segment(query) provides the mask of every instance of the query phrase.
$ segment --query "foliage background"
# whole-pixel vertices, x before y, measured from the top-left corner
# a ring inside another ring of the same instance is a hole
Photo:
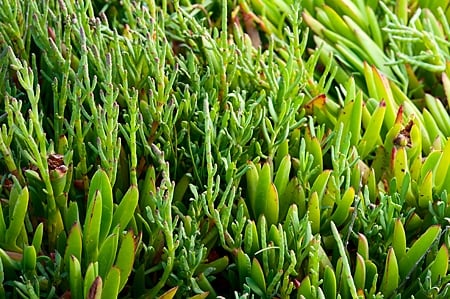
[[[1,296],[32,298],[196,297],[358,297],[448,297],[449,287],[448,256],[449,239],[450,133],[449,3],[445,1],[261,1],[0,1],[0,74],[4,79],[0,86],[0,142],[1,212],[0,218]]]

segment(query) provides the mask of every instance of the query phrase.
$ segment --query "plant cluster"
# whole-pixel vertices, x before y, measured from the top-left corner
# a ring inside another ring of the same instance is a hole
[[[218,298],[449,298],[450,294],[449,250],[450,244],[450,41],[450,1],[302,0],[119,1],[57,0],[36,1],[0,0],[0,107],[0,298]]]

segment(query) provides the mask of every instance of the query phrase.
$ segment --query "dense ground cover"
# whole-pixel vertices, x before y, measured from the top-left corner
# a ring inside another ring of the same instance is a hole
[[[215,298],[291,298],[394,298],[448,298],[450,294],[449,252],[450,186],[450,92],[449,1],[293,0],[129,1],[36,1],[0,0],[0,89],[0,298]]]

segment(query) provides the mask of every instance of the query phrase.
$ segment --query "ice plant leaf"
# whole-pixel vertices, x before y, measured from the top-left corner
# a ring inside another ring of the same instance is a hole
[[[267,161],[262,167],[259,173],[258,181],[256,190],[255,203],[254,212],[255,210],[255,217],[259,217],[262,214],[264,214],[269,204],[269,200],[268,198],[272,183],[270,164]],[[265,215],[267,221],[267,215]]]
[[[450,176],[450,139],[447,139],[440,159],[437,164],[436,169],[436,173],[439,175],[436,175],[435,180],[436,189],[438,192],[442,192],[443,190],[447,190],[447,192],[450,192],[450,186],[448,185],[449,181],[446,176]]]
[[[118,247],[119,237],[119,227],[116,228],[105,240],[100,247],[98,256],[99,270],[99,274],[102,278],[106,278],[109,271],[115,260]]]
[[[44,227],[43,223],[41,223],[36,227],[32,242],[32,244],[35,248],[35,249],[38,254],[41,250],[41,248],[43,237]]]
[[[327,185],[329,179],[332,172],[331,170],[327,169],[322,172],[315,180],[311,188],[310,193],[311,194],[315,192],[317,192],[318,198],[321,199],[323,198]]]
[[[386,104],[383,99],[379,104],[379,105],[374,112],[370,120],[363,136],[359,143],[358,148],[358,152],[363,160],[369,153],[375,149],[375,146],[380,137],[380,133],[384,118],[386,109]]]
[[[27,245],[24,249],[23,253],[22,264],[22,268],[25,273],[28,273],[35,270],[36,266],[36,260],[37,256],[35,248],[33,246]]]
[[[266,290],[266,285],[265,276],[262,268],[259,262],[256,258],[253,258],[252,262],[251,271],[251,277],[261,290],[264,291]]]
[[[357,253],[356,254],[356,262],[354,275],[355,285],[358,291],[364,290],[366,281],[366,271],[365,262],[362,256]]]
[[[404,228],[402,223],[400,219],[397,219],[395,222],[392,242],[392,246],[396,256],[399,260],[403,258],[405,256],[407,243],[406,242],[406,236]]]
[[[441,227],[436,225],[428,228],[414,243],[401,260],[399,260],[399,271],[401,279],[407,279],[411,271],[415,268],[425,255],[428,251],[433,243],[435,242],[441,231]]]
[[[258,170],[255,165],[253,161],[248,161],[247,164],[246,178],[247,186],[247,199],[254,217],[257,217],[256,212],[256,207],[257,195],[259,175]]]
[[[291,169],[291,159],[290,155],[287,155],[282,158],[275,175],[274,182],[277,192],[279,195],[284,193],[285,190],[289,181],[289,176]]]
[[[320,232],[320,204],[318,194],[317,192],[313,192],[310,196],[309,200],[308,201],[308,218],[311,222],[311,227],[313,235],[314,234],[316,234]]]
[[[119,289],[120,283],[120,271],[117,267],[113,266],[108,272],[103,285],[102,298],[118,298]]]
[[[355,191],[353,187],[351,187],[345,191],[340,201],[336,202],[337,207],[332,216],[332,219],[335,223],[338,226],[343,224],[350,214],[349,210],[351,206],[353,203],[355,195]]]
[[[175,296],[178,289],[178,285],[177,287],[174,287],[170,289],[164,293],[162,295],[157,298],[159,299],[171,299],[175,297],[173,296]]]
[[[97,276],[89,289],[89,291],[87,295],[87,299],[100,299],[102,294],[103,283],[101,277],[99,276]]]
[[[71,298],[78,299],[82,299],[83,297],[83,283],[82,272],[79,260],[74,256],[70,256],[69,263],[69,283],[71,291]]]
[[[13,211],[8,228],[7,228],[5,236],[5,241],[10,247],[15,249],[20,244],[16,244],[16,241],[20,233],[23,228],[25,218],[27,211],[29,197],[28,188],[24,187],[21,191],[14,206]]]
[[[399,276],[399,267],[397,263],[397,260],[394,249],[391,247],[388,252],[386,260],[385,269],[383,277],[380,288],[381,292],[387,297],[391,296],[394,292],[398,285],[400,277]]]
[[[278,223],[279,209],[279,199],[277,190],[273,182],[269,185],[269,189],[268,192],[266,196],[266,205],[265,209],[264,214],[267,220],[268,225],[275,225]]]
[[[134,234],[129,230],[123,238],[120,246],[115,265],[120,271],[120,278],[119,291],[121,291],[124,287],[132,270],[135,256],[135,251],[136,247]]]
[[[82,260],[82,247],[83,245],[82,240],[82,236],[81,227],[79,223],[75,223],[72,227],[69,233],[67,240],[67,244],[65,250],[64,257],[64,261],[66,266],[69,266],[70,262],[70,259],[73,257],[80,261]]]
[[[325,295],[326,298],[336,298],[337,288],[337,286],[335,274],[332,268],[328,266],[325,268],[323,282],[323,291]]]
[[[427,208],[430,202],[431,204],[433,200],[433,173],[430,169],[427,173],[419,185],[419,192],[418,203],[419,207],[423,208]]]
[[[101,194],[102,198],[102,214],[100,227],[99,240],[100,245],[106,237],[109,232],[111,224],[113,212],[113,199],[112,190],[108,176],[104,170],[100,169],[95,172],[90,183],[89,193],[88,198],[92,198],[98,190]]]
[[[239,280],[243,283],[245,282],[245,278],[250,276],[251,272],[251,262],[249,257],[246,253],[241,250],[243,249],[238,249],[236,253],[236,263],[238,268]]]
[[[139,192],[137,187],[132,185],[125,194],[116,210],[114,212],[112,223],[112,227],[115,228],[118,224],[121,229],[126,229],[126,227],[130,221],[134,214],[135,209],[136,209],[139,198]]]
[[[87,262],[93,262],[97,260],[98,250],[99,236],[101,224],[102,214],[102,197],[100,191],[97,191],[90,202],[86,214],[86,219],[83,228],[83,242],[86,254]]]
[[[448,249],[444,243],[440,248],[435,258],[430,267],[431,275],[431,279],[432,283],[436,284],[441,279],[448,273],[448,269],[449,253]]]

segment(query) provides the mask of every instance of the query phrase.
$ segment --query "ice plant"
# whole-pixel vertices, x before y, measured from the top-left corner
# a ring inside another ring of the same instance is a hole
[[[374,1],[370,0],[238,1],[0,1],[0,115],[0,299],[7,296],[29,298],[218,298],[291,298],[419,297],[448,298],[450,290],[449,257],[450,235],[450,117],[448,111],[450,95],[448,40],[450,7],[446,1]]]

